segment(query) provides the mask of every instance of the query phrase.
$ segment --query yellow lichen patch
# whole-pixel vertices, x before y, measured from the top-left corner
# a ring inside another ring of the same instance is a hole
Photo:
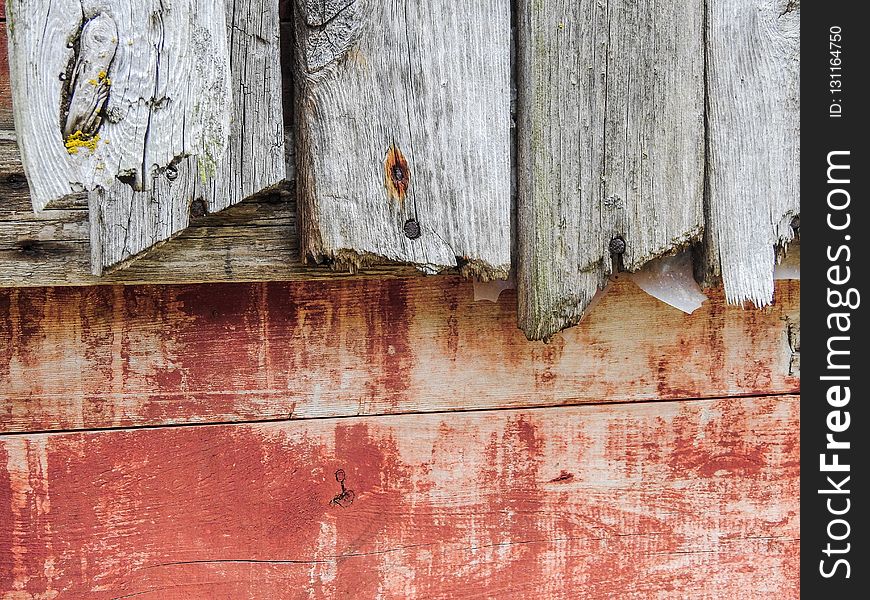
[[[87,83],[93,86],[95,86],[103,84],[107,86],[111,86],[111,80],[108,76],[106,71],[100,71],[97,75],[97,79],[91,79],[87,80]]]
[[[96,148],[100,138],[99,134],[94,135],[92,136],[84,133],[80,130],[77,130],[66,139],[65,146],[69,154],[72,155],[78,154],[80,149],[85,148],[93,152]]]

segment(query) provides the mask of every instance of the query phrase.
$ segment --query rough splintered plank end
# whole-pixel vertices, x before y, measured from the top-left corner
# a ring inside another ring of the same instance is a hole
[[[88,191],[91,216],[92,269],[97,273],[130,258],[187,226],[189,207],[197,195],[197,186],[212,178],[228,146],[232,101],[224,1],[220,0],[174,2],[171,8],[156,0],[150,0],[133,5],[119,0],[96,2],[73,0],[22,2],[16,0],[7,6],[15,19],[10,23],[9,55],[15,125],[36,213],[46,209],[51,203]]]
[[[607,3],[581,2],[566,7],[554,0],[521,0],[518,15],[518,282],[520,327],[530,339],[544,339],[577,323],[616,263],[624,270],[635,271],[651,259],[673,252],[698,240],[703,230],[704,91],[703,74],[703,2],[667,0],[620,1]]]
[[[759,307],[769,304],[773,296],[773,282],[777,256],[794,236],[793,221],[800,213],[799,179],[800,131],[799,63],[800,41],[799,36],[800,6],[792,0],[707,0],[707,23],[709,163],[709,188],[706,209],[707,230],[698,276],[707,283],[722,282],[729,302],[739,304],[750,302]],[[766,51],[758,54],[761,45]]]
[[[297,43],[297,155],[299,204],[305,209],[300,229],[302,257],[351,269],[383,259],[412,264],[429,273],[459,267],[462,272],[485,279],[506,278],[510,267],[510,4],[505,0],[485,0],[477,3],[409,2],[399,9],[388,3],[360,0],[353,2],[299,2],[295,24]]]
[[[170,10],[150,1],[132,11],[114,10],[114,3],[78,3],[70,0],[43,5],[29,3],[16,12],[11,61],[15,92],[16,126],[36,212],[53,202],[81,191],[89,191],[92,269],[95,274],[125,266],[145,251],[173,237],[189,224],[190,215],[219,211],[261,191],[274,188],[285,176],[278,7],[267,0],[245,11],[235,10],[232,0],[211,0],[205,3],[175,2]],[[43,15],[54,36],[41,36]],[[27,102],[35,95],[44,101]],[[19,85],[17,72],[26,80]]]

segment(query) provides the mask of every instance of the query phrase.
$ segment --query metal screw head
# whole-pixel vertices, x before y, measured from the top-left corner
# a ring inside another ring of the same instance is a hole
[[[620,255],[624,253],[626,248],[626,243],[622,237],[617,236],[612,239],[609,244],[609,250],[612,255]]]
[[[410,239],[416,239],[420,237],[421,233],[421,229],[419,223],[415,219],[411,218],[406,221],[403,228],[404,234]]]

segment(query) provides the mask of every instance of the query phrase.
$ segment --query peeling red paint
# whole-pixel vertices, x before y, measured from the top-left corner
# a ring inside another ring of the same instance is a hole
[[[0,590],[11,589],[10,572],[32,595],[62,588],[67,595],[106,598],[129,594],[267,597],[288,589],[304,590],[314,598],[349,596],[464,597],[475,594],[567,598],[568,589],[592,597],[661,594],[730,597],[746,589],[796,598],[799,548],[799,470],[781,465],[798,459],[797,398],[776,398],[694,402],[584,407],[251,425],[191,427],[11,437],[0,440],[0,513],[23,532],[10,539],[8,526],[0,527],[0,552],[17,557],[17,571],[0,571]],[[721,457],[724,449],[737,449],[731,426],[754,432],[746,447],[765,447],[765,459],[754,467],[707,473],[695,457]],[[657,446],[661,459],[644,464],[643,478],[630,465],[633,449]],[[335,505],[339,472],[355,499],[343,507]],[[9,517],[10,506],[19,506],[18,517]]]
[[[470,283],[457,278],[432,278],[252,284],[228,284],[0,290],[0,330],[8,333],[8,343],[0,344],[0,386],[8,401],[0,403],[0,430],[35,430],[212,421],[346,415],[614,401],[725,396],[735,394],[793,393],[799,391],[799,378],[788,376],[788,348],[783,343],[783,316],[797,313],[799,282],[778,282],[776,306],[764,312],[728,307],[717,292],[693,316],[682,315],[642,293],[629,282],[617,282],[579,326],[555,336],[549,344],[527,342],[516,326],[515,293],[503,293],[498,303],[474,302]]]

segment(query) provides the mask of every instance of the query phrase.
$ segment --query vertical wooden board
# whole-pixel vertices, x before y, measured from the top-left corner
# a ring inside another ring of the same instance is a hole
[[[229,125],[228,151],[204,168],[201,161],[185,158],[156,173],[150,191],[138,192],[128,186],[116,184],[109,190],[97,190],[89,196],[92,270],[100,275],[103,269],[123,267],[142,252],[171,238],[189,225],[190,218],[225,209],[256,193],[272,188],[285,178],[286,172],[282,108],[278,6],[272,1],[238,3],[226,0],[226,11],[229,66],[232,78],[232,118]]]
[[[154,175],[176,168],[178,161],[189,155],[199,158],[193,176],[212,172],[226,149],[230,117],[229,103],[231,96],[223,2],[213,1],[193,3],[188,0],[165,6],[155,1],[137,3],[133,9],[118,0],[104,2],[71,0],[10,3],[10,69],[16,130],[36,212],[42,211],[50,202],[81,191],[125,185],[138,190],[150,190]]]
[[[7,47],[8,45],[6,28],[2,22],[0,22],[0,130],[5,129],[11,129],[13,120],[12,115],[11,92],[9,77],[8,52]]]
[[[643,293],[628,280],[617,281],[580,325],[557,336],[547,345],[528,342],[515,325],[516,296],[505,291],[498,303],[474,301],[471,283],[454,278],[398,280],[313,281],[292,283],[64,288],[0,290],[0,341],[0,389],[0,432],[160,425],[173,423],[289,419],[587,403],[797,393],[801,379],[790,370],[795,354],[794,325],[799,319],[800,282],[778,282],[775,305],[756,312],[727,306],[720,291],[690,316]]]
[[[302,249],[304,256],[352,268],[381,259],[415,264],[428,273],[454,267],[484,278],[506,278],[510,265],[510,63],[510,2],[499,0],[456,3],[443,0],[388,3],[365,0],[322,3],[306,0],[296,3],[297,71],[297,157]]]
[[[518,13],[518,243],[519,325],[530,339],[543,339],[578,322],[592,297],[612,270],[612,251],[626,270],[636,270],[649,260],[689,244],[701,235],[703,224],[703,2],[664,0],[565,3],[555,0],[521,0]]]
[[[0,591],[91,598],[243,597],[272,598],[292,593],[313,598],[520,597],[575,598],[581,589],[586,597],[683,597],[706,598],[797,596],[799,561],[799,400],[795,397],[780,397],[382,418],[41,435],[0,437],[0,542],[4,564],[0,572]]]
[[[707,231],[700,275],[711,282],[721,277],[729,301],[735,303],[751,302],[756,306],[764,306],[772,300],[773,274],[778,252],[794,237],[791,221],[800,213],[799,178],[800,132],[799,63],[800,40],[799,35],[800,4],[791,0],[707,0],[708,117],[709,186],[706,204]]]
[[[205,182],[197,179],[198,195],[204,200],[207,212],[215,212],[236,204],[247,197],[272,188],[287,177],[283,107],[279,6],[274,0],[249,0],[241,3],[234,0],[225,0],[229,57],[232,81],[233,110],[230,128],[229,150],[217,166],[213,177]]]

